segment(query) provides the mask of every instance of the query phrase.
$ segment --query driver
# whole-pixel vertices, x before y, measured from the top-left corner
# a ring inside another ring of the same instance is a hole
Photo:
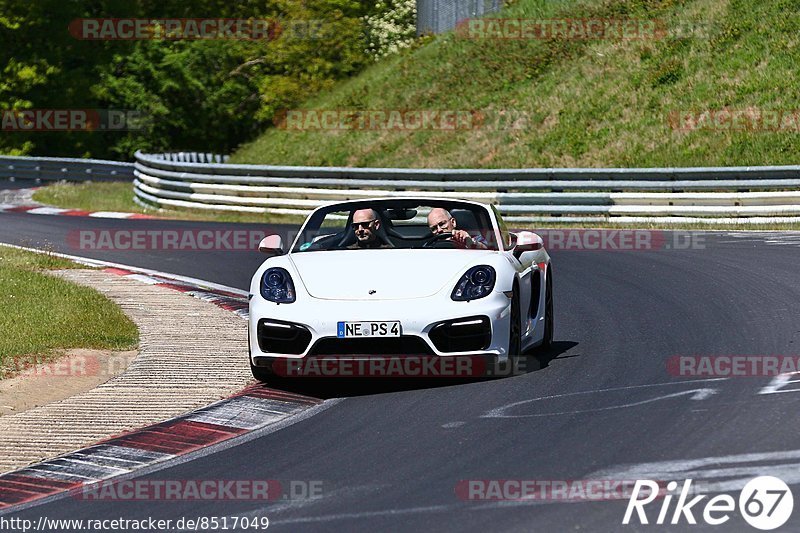
[[[385,243],[378,237],[377,232],[381,224],[376,211],[372,209],[362,209],[354,211],[351,226],[356,236],[357,241],[351,245],[347,246],[347,249],[388,248],[393,248],[392,243]]]
[[[435,235],[449,232],[453,235],[449,239],[461,247],[473,249],[488,249],[484,238],[480,236],[474,237],[470,236],[465,230],[456,229],[456,221],[446,209],[442,208],[433,208],[428,215],[427,220],[430,231]]]

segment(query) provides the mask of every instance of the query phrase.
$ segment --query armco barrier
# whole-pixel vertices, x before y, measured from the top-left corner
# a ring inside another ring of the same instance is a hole
[[[133,180],[135,201],[149,207],[174,207],[208,210],[304,215],[317,206],[337,200],[411,195],[473,199],[494,204],[512,222],[654,222],[775,223],[800,222],[800,166],[595,169],[416,169],[237,165],[227,164],[227,156],[189,152],[146,154],[137,151],[134,163],[83,159],[8,157],[0,155],[0,178],[55,180]]]
[[[24,157],[0,156],[0,179],[48,180],[103,181],[128,181],[133,179],[133,163],[88,159],[37,157]]]
[[[625,222],[746,222],[751,223],[800,222],[800,166],[685,168],[587,169],[416,169],[235,165],[224,163],[225,159],[204,154],[145,154],[136,152],[134,188],[137,201],[148,206],[304,215],[317,206],[337,200],[410,195],[472,199],[492,203],[511,221],[560,222],[614,221]]]

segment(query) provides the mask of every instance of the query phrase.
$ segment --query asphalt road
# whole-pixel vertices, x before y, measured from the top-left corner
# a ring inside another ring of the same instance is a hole
[[[551,353],[528,358],[529,373],[504,379],[460,383],[358,384],[330,381],[320,386],[320,395],[346,398],[315,416],[269,435],[146,475],[151,480],[222,479],[276,479],[283,483],[311,481],[322,487],[319,498],[275,501],[204,501],[88,502],[65,497],[10,516],[36,520],[40,517],[79,519],[216,517],[269,517],[271,529],[290,531],[600,531],[699,530],[754,531],[736,510],[724,526],[689,526],[684,516],[677,525],[654,525],[662,499],[646,508],[651,525],[621,525],[628,500],[569,502],[557,499],[519,501],[465,500],[457,489],[465,480],[576,480],[693,479],[726,486],[737,499],[743,480],[765,474],[780,476],[800,496],[799,393],[764,394],[773,377],[733,377],[721,380],[675,376],[667,367],[671,356],[795,355],[800,344],[799,235],[695,233],[690,249],[612,250],[551,250],[555,272],[556,346]],[[198,223],[104,220],[0,213],[0,242],[49,242],[58,250],[206,279],[244,289],[261,258],[252,252],[94,252],[71,250],[65,239],[69,232],[82,229],[181,226],[196,228]],[[796,510],[783,530],[800,530],[800,515]],[[699,523],[706,500],[693,509]],[[665,232],[668,245],[677,237]]]

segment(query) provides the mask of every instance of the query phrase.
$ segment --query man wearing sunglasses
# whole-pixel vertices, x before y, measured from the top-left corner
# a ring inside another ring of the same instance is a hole
[[[393,248],[392,243],[384,243],[379,237],[377,232],[380,228],[380,220],[376,212],[372,209],[362,209],[354,211],[351,226],[355,234],[357,241],[351,245],[347,246],[348,249],[387,248]]]
[[[438,235],[444,233],[452,233],[452,238],[448,239],[456,243],[459,247],[473,249],[487,249],[486,241],[482,236],[471,237],[467,231],[456,229],[456,221],[446,209],[440,208],[433,208],[428,215],[427,220],[429,228],[433,235]]]

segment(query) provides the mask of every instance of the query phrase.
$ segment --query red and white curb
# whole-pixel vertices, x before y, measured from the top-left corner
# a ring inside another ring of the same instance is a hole
[[[108,267],[103,270],[110,273],[137,280],[150,285],[156,285],[185,293],[193,297],[207,301],[219,307],[232,312],[245,319],[249,316],[249,305],[246,296],[227,290],[204,288],[192,283],[177,281],[155,275],[140,274],[133,271],[115,267]]]
[[[0,475],[0,514],[14,507],[78,489],[84,486],[131,473],[137,470],[171,460],[198,450],[275,425],[330,402],[307,396],[269,388],[257,383],[228,398],[181,416],[108,439],[83,449],[29,466],[19,470]],[[244,318],[248,315],[247,293],[237,289],[181,276],[86,258],[49,252],[53,255],[74,260],[90,266],[104,266],[107,272],[174,289],[211,302]],[[39,250],[0,243],[0,245],[43,253]]]
[[[167,461],[212,445],[270,426],[323,403],[322,400],[288,392],[270,389],[262,385],[254,385],[232,397],[176,418],[111,438],[86,448],[15,471],[0,475],[0,511],[65,492],[78,490],[82,487],[130,473],[136,470]]]
[[[21,206],[10,204],[0,204],[0,212],[25,213],[29,214],[44,215],[83,216],[98,218],[129,219],[156,219],[160,217],[135,213],[100,211],[93,212],[83,210],[59,208],[47,206]]]

